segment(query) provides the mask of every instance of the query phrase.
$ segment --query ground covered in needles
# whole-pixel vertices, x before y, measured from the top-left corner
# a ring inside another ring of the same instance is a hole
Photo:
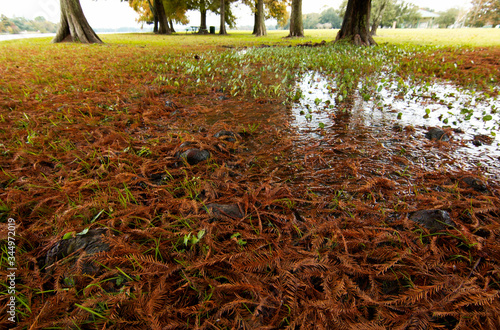
[[[447,47],[398,43],[365,48],[321,42],[324,36],[303,39],[259,38],[241,34],[224,37],[184,35],[164,36],[132,35],[106,36],[103,45],[49,44],[47,40],[5,42],[0,44],[0,223],[2,244],[1,275],[7,277],[8,260],[7,227],[9,218],[16,219],[16,328],[21,329],[453,329],[495,329],[500,327],[500,192],[496,132],[498,131],[499,47]],[[410,124],[383,99],[389,90],[394,100],[416,99],[423,106],[421,116],[432,116],[432,104],[456,107],[428,90],[436,83],[452,84],[460,93],[472,95],[473,101],[463,101],[456,117],[440,117],[441,125]],[[7,288],[4,284],[0,298],[0,325],[12,327],[6,312]],[[464,132],[460,125],[476,117],[484,125],[482,134]],[[393,113],[391,120],[372,118],[374,113]],[[316,83],[323,81],[325,92],[318,96]],[[488,150],[467,157],[467,150]],[[471,110],[480,104],[485,105],[479,114]]]

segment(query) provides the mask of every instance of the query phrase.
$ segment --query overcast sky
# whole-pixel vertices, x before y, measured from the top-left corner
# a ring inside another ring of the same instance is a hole
[[[137,26],[136,20],[137,15],[129,6],[127,2],[122,2],[119,0],[80,0],[83,9],[89,23],[96,28],[112,28]],[[59,4],[59,0],[24,0],[20,1],[6,0],[0,0],[0,13],[9,17],[25,17],[29,19],[39,16],[43,16],[47,19],[53,22],[58,22],[60,14]],[[418,6],[431,8],[437,11],[444,11],[453,7],[466,7],[470,4],[471,0],[407,0],[407,2],[412,2]],[[329,7],[338,8],[342,0],[308,0],[303,2],[303,13],[320,12]],[[238,18],[237,25],[253,25],[253,20],[252,14],[246,6],[240,4],[235,11]],[[189,15],[191,20],[190,25],[199,25],[199,13],[193,12]],[[219,18],[211,14],[207,21],[208,26],[212,25],[219,26]]]

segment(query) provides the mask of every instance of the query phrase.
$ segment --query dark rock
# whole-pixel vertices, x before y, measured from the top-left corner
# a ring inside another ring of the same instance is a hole
[[[179,155],[179,158],[182,158],[186,160],[188,164],[193,165],[194,165],[210,158],[210,152],[206,150],[192,149],[188,149],[188,150],[184,152]]]
[[[74,253],[69,263],[73,266],[77,260],[85,251],[86,255],[91,255],[100,252],[109,251],[109,245],[103,241],[103,236],[107,231],[107,229],[93,229],[82,235],[77,234],[75,237],[64,239],[55,244],[48,252],[42,266],[49,267],[59,260],[63,259]],[[82,262],[81,266],[82,273],[93,275],[97,273],[100,268],[92,262]]]
[[[488,192],[488,190],[486,184],[480,180],[476,178],[472,177],[463,177],[461,181],[471,188],[478,192],[484,193]]]
[[[452,221],[448,212],[441,210],[422,210],[412,213],[409,217],[409,219],[419,224],[433,232],[448,229],[452,227],[456,227],[456,224]]]
[[[233,132],[224,130],[217,132],[214,136],[214,137],[219,138],[228,142],[235,142],[236,140],[236,136]]]
[[[433,127],[435,128],[431,128],[426,132],[425,136],[430,140],[449,141],[450,139],[448,135],[442,129]]]
[[[169,100],[166,100],[165,103],[165,107],[174,109],[178,108],[177,105],[173,102]]]
[[[392,129],[395,131],[402,132],[403,130],[403,126],[399,124],[394,124],[396,125],[393,125]]]
[[[163,184],[164,178],[164,173],[153,173],[155,174],[151,174],[149,178],[151,182],[152,182],[157,185],[159,185]]]
[[[472,142],[475,146],[490,145],[492,144],[493,140],[494,139],[486,135],[475,135],[473,140]]]
[[[210,215],[215,218],[220,218],[224,216],[232,218],[240,219],[244,217],[244,215],[237,204],[222,204],[212,203],[204,206],[204,210]]]

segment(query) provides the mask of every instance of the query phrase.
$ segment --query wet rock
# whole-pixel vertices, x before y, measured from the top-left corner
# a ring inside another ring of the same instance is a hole
[[[449,141],[449,137],[442,129],[434,127],[435,128],[431,128],[426,132],[425,136],[430,140]]]
[[[487,188],[486,184],[479,179],[472,177],[463,177],[461,181],[471,188],[478,192],[484,193],[488,192],[488,188]]]
[[[235,142],[236,140],[236,136],[233,132],[225,130],[221,130],[214,135],[214,137],[221,139],[228,142]]]
[[[494,139],[486,135],[475,135],[473,141],[472,140],[473,145],[478,146],[487,145],[491,145]]]
[[[192,149],[188,149],[188,150],[180,154],[179,157],[185,159],[188,164],[193,165],[197,164],[201,162],[210,158],[210,152],[206,150]]]
[[[175,103],[169,100],[166,100],[165,102],[165,106],[166,108],[177,109],[178,107]]]
[[[441,210],[422,210],[412,213],[409,217],[409,219],[419,224],[428,229],[432,232],[449,229],[452,227],[456,227],[456,224],[452,221],[450,216],[448,212]]]
[[[205,205],[203,209],[210,215],[215,218],[220,218],[224,216],[232,218],[240,219],[244,217],[244,215],[237,204],[222,204],[213,203]]]
[[[82,254],[91,255],[100,252],[109,251],[109,245],[103,241],[104,234],[107,232],[107,229],[93,229],[82,235],[78,234],[74,237],[62,240],[55,244],[48,252],[41,266],[49,267],[59,260],[63,259],[72,254],[73,254],[71,258],[68,262],[73,266]],[[100,268],[91,261],[81,263],[81,267],[82,273],[92,275],[97,273]]]

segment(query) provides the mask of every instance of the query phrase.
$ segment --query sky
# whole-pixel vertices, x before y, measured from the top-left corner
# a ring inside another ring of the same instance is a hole
[[[122,2],[119,0],[80,0],[85,15],[91,26],[95,28],[107,28],[130,27],[141,26],[136,21],[137,15],[129,6],[127,2]],[[57,23],[60,17],[60,13],[59,0],[24,0],[20,1],[4,0],[0,0],[0,13],[9,17],[24,17],[28,19],[32,19],[38,16],[43,16],[48,20]],[[444,11],[450,8],[457,7],[466,7],[470,4],[470,0],[406,0],[420,7],[427,7],[439,11]],[[308,0],[303,2],[303,13],[320,12],[329,7],[338,8],[342,0]],[[247,6],[239,5],[235,12],[238,18],[237,25],[253,25],[253,16]],[[189,14],[190,20],[189,25],[198,26],[200,20],[198,12],[192,12]],[[219,26],[219,17],[211,14],[207,19],[207,25]]]

